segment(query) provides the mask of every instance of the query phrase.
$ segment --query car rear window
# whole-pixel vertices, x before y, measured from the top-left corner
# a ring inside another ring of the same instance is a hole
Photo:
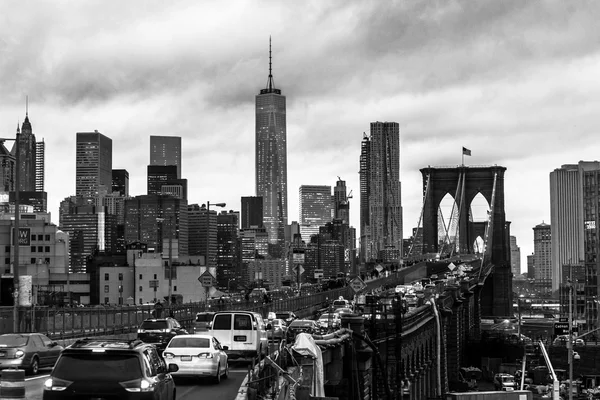
[[[214,315],[215,314],[207,313],[198,313],[196,317],[196,322],[207,322],[211,321]]]
[[[234,317],[234,330],[252,330],[252,323],[251,318],[249,315],[241,314],[236,314]]]
[[[210,348],[210,338],[182,338],[174,337],[170,342],[168,346],[170,348]]]
[[[28,336],[16,335],[3,335],[1,336],[0,337],[0,347],[19,347],[26,346],[28,342],[29,338]]]
[[[214,330],[231,330],[231,315],[229,314],[224,314],[222,315],[216,315],[214,318],[214,322],[212,328]]]
[[[276,313],[276,318],[280,319],[284,319],[284,320],[288,318],[290,318],[290,314],[288,313]]]
[[[333,302],[333,305],[336,306],[346,306],[347,304],[347,302],[342,300],[337,300]]]
[[[168,327],[168,322],[166,321],[145,321],[141,324],[140,328],[142,329],[149,330],[158,330],[167,329]]]
[[[121,382],[138,379],[142,376],[140,362],[138,356],[127,354],[112,354],[108,352],[104,353],[64,354],[60,357],[52,372],[53,377],[70,381],[90,380],[97,381],[117,381]]]

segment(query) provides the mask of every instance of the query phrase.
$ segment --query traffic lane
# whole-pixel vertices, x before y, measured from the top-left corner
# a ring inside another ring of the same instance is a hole
[[[43,392],[43,384],[48,377],[51,370],[47,369],[48,370],[41,370],[37,375],[33,376],[26,376],[24,384],[25,390],[25,398],[29,400],[42,400]]]
[[[241,363],[229,363],[229,378],[221,380],[221,383],[217,384],[210,379],[190,378],[176,378],[176,396],[177,400],[196,400],[202,398],[224,400],[234,400],[237,396],[240,387],[247,373],[247,366]]]

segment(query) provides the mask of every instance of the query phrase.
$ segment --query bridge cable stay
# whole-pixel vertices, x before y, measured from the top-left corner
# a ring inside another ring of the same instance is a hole
[[[430,175],[428,174],[426,178],[426,186],[425,191],[423,197],[423,204],[421,210],[420,215],[414,237],[408,252],[408,257],[412,256],[412,252],[414,247],[415,242],[416,242],[419,235],[421,229],[421,225],[424,213],[425,203],[426,199],[428,198],[428,194],[430,185]]]
[[[460,246],[460,225],[463,207],[464,205],[464,199],[465,183],[466,175],[464,171],[461,171],[459,178],[459,182],[460,192],[458,191],[459,189],[457,187],[457,195],[459,196],[459,200],[458,213],[456,219],[455,225],[454,238],[449,256],[451,257],[453,256],[457,246],[457,240]]]
[[[440,206],[439,208],[438,206],[438,226],[441,225],[442,227],[443,233],[445,234],[445,238],[441,244],[441,248],[439,249],[440,257],[441,258],[442,258],[442,254],[445,254],[446,241],[448,240],[449,234],[448,236],[449,227],[451,223],[451,219],[453,214],[452,210],[451,213],[447,226],[444,218],[443,211]]]
[[[457,206],[457,198],[459,193],[460,183],[461,178],[459,174],[459,180],[458,178],[456,190],[453,197],[453,201],[452,208],[447,226],[442,214],[442,210],[440,206],[438,206],[438,213],[441,218],[438,218],[438,224],[440,219],[441,219],[444,230],[445,236],[442,242],[441,249],[439,248],[440,258],[445,258],[446,252],[446,248],[450,241],[450,233],[449,235],[450,228],[454,219]],[[439,244],[439,238],[438,241]]]
[[[497,177],[497,173],[495,173],[494,178],[492,194],[491,199],[490,210],[488,213],[488,220],[486,225],[484,243],[484,248],[483,255],[481,259],[481,266],[479,272],[478,281],[481,285],[485,279],[490,272],[492,268],[491,261],[491,252],[493,241],[493,221],[494,221],[493,217],[494,213]],[[482,280],[482,274],[484,266],[488,266]],[[492,232],[491,238],[490,236],[490,232]]]

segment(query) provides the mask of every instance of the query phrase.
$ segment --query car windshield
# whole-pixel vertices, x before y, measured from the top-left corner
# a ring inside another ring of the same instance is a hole
[[[290,327],[309,327],[313,326],[313,321],[295,320],[297,321],[293,321],[290,325]]]
[[[184,337],[185,338],[174,337],[167,346],[170,348],[210,348],[210,339],[206,338]]]
[[[65,354],[60,357],[52,372],[52,376],[61,379],[72,381],[88,380],[93,381],[117,381],[122,382],[142,378],[140,362],[138,356],[131,354],[112,354],[107,352],[105,353]]]
[[[344,300],[335,300],[333,303],[334,306],[340,306],[345,307],[347,304],[348,303]]]
[[[198,313],[196,317],[196,322],[208,322],[212,320],[213,316],[213,314],[207,313]]]
[[[275,314],[277,318],[282,319],[286,319],[291,317],[289,313],[277,313]]]
[[[19,347],[26,346],[30,337],[27,336],[11,334],[9,335],[4,335],[0,336],[0,347]]]
[[[334,314],[324,314],[319,318],[322,320],[335,319],[336,317],[336,315]]]
[[[157,320],[155,321],[145,321],[141,324],[140,328],[142,329],[149,330],[158,330],[167,329],[168,325],[167,321],[161,320],[163,321],[159,321]]]

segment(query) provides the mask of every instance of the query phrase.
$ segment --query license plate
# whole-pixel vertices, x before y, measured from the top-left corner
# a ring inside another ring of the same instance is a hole
[[[192,357],[193,356],[186,355],[188,356],[182,355],[181,357],[181,361],[191,361]]]
[[[246,341],[246,336],[234,336],[234,341],[238,342],[242,342]]]

